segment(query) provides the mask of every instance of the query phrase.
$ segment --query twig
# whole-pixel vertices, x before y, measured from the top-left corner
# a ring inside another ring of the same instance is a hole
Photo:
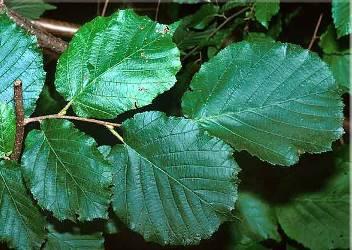
[[[156,8],[155,19],[155,21],[158,21],[159,12],[160,4],[161,0],[158,0]]]
[[[121,135],[116,132],[113,127],[106,126],[111,133],[123,143],[124,143],[124,140]]]
[[[308,47],[308,50],[312,50],[311,49],[316,39],[318,38],[317,33],[321,23],[323,15],[323,13],[321,13],[319,17],[316,25],[315,28],[313,35]]]
[[[210,39],[212,37],[222,28],[229,22],[236,17],[240,15],[249,9],[250,9],[250,7],[246,7],[235,13],[231,15],[231,16],[224,20],[224,22],[219,25],[206,39]],[[196,51],[199,49],[199,45],[194,48],[187,54],[183,57],[182,61],[184,61]]]
[[[79,28],[79,25],[72,23],[61,21],[51,19],[41,18],[39,20],[35,20],[31,21],[32,24],[52,34],[56,35],[60,37],[71,38],[76,33]]]
[[[101,15],[101,16],[105,16],[107,9],[107,5],[108,7],[109,0],[105,0],[105,1]]]
[[[80,121],[84,122],[93,123],[98,125],[114,127],[120,127],[121,125],[121,124],[109,122],[93,119],[79,117],[73,116],[68,116],[57,114],[55,114],[53,115],[40,116],[38,117],[28,118],[24,120],[24,125],[35,122],[40,122],[44,120],[51,119],[63,119]]]
[[[39,45],[43,48],[49,49],[59,54],[63,53],[67,47],[67,42],[63,41],[62,39],[58,38],[43,30],[39,27],[37,25],[33,24],[27,19],[21,16],[15,12],[11,10],[5,8],[9,17],[21,27],[30,33],[36,36],[38,40]]]
[[[15,104],[16,122],[16,131],[14,147],[13,151],[10,158],[11,160],[18,161],[20,157],[22,151],[22,147],[24,135],[24,110],[23,106],[22,85],[22,81],[17,79],[14,83],[14,100]]]

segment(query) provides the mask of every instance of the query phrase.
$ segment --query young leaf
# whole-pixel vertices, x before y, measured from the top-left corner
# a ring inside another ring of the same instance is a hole
[[[0,101],[0,159],[9,156],[11,153],[14,145],[16,128],[16,120],[14,112],[12,105],[4,104],[3,105]]]
[[[86,234],[78,232],[76,233],[64,232],[66,233],[57,232],[53,226],[49,227],[48,239],[45,245],[44,249],[53,250],[53,249],[58,250],[84,250],[88,249],[93,250],[97,250],[104,249],[104,239],[102,233]]]
[[[346,35],[350,34],[352,31],[352,26],[350,18],[351,17],[350,10],[350,1],[348,0],[332,0],[332,14],[335,26],[339,38]]]
[[[343,105],[333,78],[326,64],[316,55],[295,45],[261,41],[256,43],[242,42],[234,44],[226,48],[204,65],[194,77],[190,86],[192,91],[187,92],[183,98],[183,111],[187,116],[197,120],[207,131],[231,144],[238,150],[246,150],[258,157],[273,164],[291,165],[297,162],[300,154],[305,152],[316,153],[327,151],[331,149],[331,143],[342,135]]]
[[[123,124],[125,144],[115,146],[110,155],[110,160],[115,167],[114,176],[113,209],[120,219],[127,224],[129,228],[143,235],[146,240],[157,242],[161,244],[184,245],[198,244],[201,239],[210,237],[222,222],[230,218],[230,212],[233,208],[237,197],[237,187],[236,182],[239,169],[232,157],[232,149],[220,140],[204,134],[193,121],[182,118],[169,118],[161,112],[148,112],[137,115]]]
[[[349,90],[350,86],[350,67],[351,69],[350,62],[350,57],[351,55],[350,50],[346,50],[340,54],[327,54],[323,55],[323,60],[327,62],[328,63],[336,81],[338,83],[342,90],[347,91]]]
[[[34,204],[27,192],[22,180],[21,172],[19,167],[16,163],[8,161],[0,161],[0,231],[0,241],[4,241],[7,242],[9,247],[20,249],[39,249],[44,242],[46,235],[45,229],[46,223],[44,218],[41,214],[39,210]]]
[[[13,100],[13,92],[14,81],[18,79],[23,82],[23,97],[25,112],[26,116],[30,116],[34,110],[36,101],[38,98],[44,84],[45,74],[43,67],[43,63],[42,56],[37,47],[36,37],[29,35],[9,19],[5,12],[0,10],[0,60],[1,64],[0,71],[0,102],[9,103]]]
[[[96,147],[96,143],[93,138],[86,135],[74,128],[71,122],[63,120],[52,120],[41,123],[41,131],[36,130],[30,132],[26,139],[25,148],[22,160],[24,176],[35,199],[37,199],[39,205],[48,210],[53,212],[54,216],[61,220],[66,219],[75,220],[77,214],[80,221],[91,220],[95,218],[107,218],[107,210],[110,199],[111,171],[110,167]]]
[[[280,1],[278,0],[272,0],[270,1],[256,1],[254,5],[255,11],[255,16],[258,22],[259,21],[264,27],[268,28],[269,24],[269,22],[273,16],[277,14],[279,12],[280,6]]]
[[[46,3],[42,0],[5,0],[5,5],[9,8],[17,12],[23,16],[28,18],[31,19],[37,19],[47,10],[52,10],[57,8],[53,5]]]
[[[298,195],[289,203],[276,207],[276,213],[280,224],[287,235],[301,243],[305,246],[312,249],[344,249],[349,247],[349,224],[348,220],[349,216],[349,170],[350,166],[349,153],[349,148],[346,146],[337,158],[334,170],[335,175],[331,177],[321,189],[309,192],[302,193]]]
[[[76,33],[67,50],[59,59],[56,75],[56,88],[72,105],[78,116],[104,118],[112,118],[125,111],[150,104],[157,95],[171,88],[176,81],[175,75],[180,68],[179,52],[172,40],[172,35],[168,26],[155,23],[148,18],[138,16],[131,10],[122,10],[109,17],[98,17],[85,25]]]

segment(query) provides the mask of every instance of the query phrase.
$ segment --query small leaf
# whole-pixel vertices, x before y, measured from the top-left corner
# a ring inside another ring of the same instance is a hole
[[[278,0],[272,0],[270,1],[256,1],[254,5],[255,11],[255,16],[258,22],[259,21],[264,27],[268,28],[269,24],[269,22],[273,16],[277,14],[279,12],[280,6],[280,1]]]
[[[348,0],[332,0],[332,14],[335,26],[339,38],[346,35],[350,34],[352,31],[352,27],[350,17],[351,17],[350,10],[350,1]]]
[[[75,220],[77,214],[80,221],[91,220],[95,218],[107,218],[107,210],[110,199],[111,171],[110,166],[105,160],[97,148],[94,139],[86,135],[74,128],[71,122],[63,120],[52,120],[41,123],[41,131],[36,130],[30,132],[26,139],[24,154],[22,160],[24,175],[30,189],[35,199],[37,199],[39,205],[48,210],[53,212],[54,216],[61,220],[66,219]]]
[[[137,16],[132,10],[122,10],[109,17],[98,17],[85,25],[76,33],[67,50],[59,59],[56,75],[56,89],[73,105],[74,111],[81,117],[113,118],[123,112],[150,104],[156,96],[172,87],[176,81],[175,75],[181,67],[179,52],[172,40],[172,35],[168,26],[155,23],[148,18]]]
[[[137,115],[123,124],[123,128],[125,144],[115,146],[111,152],[110,159],[115,168],[113,208],[121,220],[127,224],[129,228],[141,234],[148,241],[153,241],[161,244],[182,245],[198,244],[201,239],[209,238],[222,222],[231,218],[230,212],[233,208],[237,197],[237,187],[236,182],[239,169],[232,157],[232,149],[220,140],[204,134],[193,121],[180,118],[169,118],[159,112],[148,112]]]
[[[350,166],[349,153],[349,148],[345,147],[341,152],[337,159],[334,169],[334,175],[330,177],[323,187],[317,190],[305,192],[295,196],[291,202],[276,207],[276,211],[279,222],[286,234],[291,238],[301,243],[305,246],[312,249],[347,249],[349,246],[349,224],[348,220],[350,207],[349,202],[349,170]]]
[[[343,134],[342,123],[343,117],[342,110],[343,104],[336,85],[330,71],[317,55],[294,45],[262,41],[257,43],[242,42],[231,45],[203,65],[199,72],[194,76],[190,86],[191,90],[187,92],[183,98],[183,111],[189,117],[197,120],[207,131],[229,143],[237,150],[246,150],[258,157],[273,164],[291,165],[297,162],[300,154],[305,152],[318,153],[331,150],[331,143]]]
[[[23,95],[25,112],[26,116],[30,116],[34,110],[36,102],[44,85],[45,73],[43,69],[43,60],[37,46],[37,41],[35,37],[29,35],[10,20],[6,14],[2,11],[0,11],[0,60],[1,64],[0,71],[0,102],[9,103],[13,100],[13,92],[14,81],[18,79],[23,82]]]
[[[350,50],[345,50],[347,51],[340,53],[342,54],[334,54],[328,55],[330,54],[323,55],[323,60],[327,62],[329,65],[335,79],[338,84],[342,89],[343,90],[347,92],[349,90],[350,86],[350,59],[351,55]]]
[[[7,7],[15,11],[23,16],[28,18],[31,19],[37,19],[47,10],[51,10],[56,9],[56,7],[50,4],[46,3],[42,0],[5,0],[5,3]]]
[[[20,249],[39,249],[44,242],[46,235],[45,229],[46,223],[44,218],[41,214],[39,210],[34,204],[27,192],[22,180],[21,172],[19,167],[16,163],[8,161],[0,161],[0,231],[0,241],[4,241],[7,242],[9,247]]]
[[[16,129],[16,120],[14,112],[12,105],[2,104],[0,101],[0,159],[9,156],[11,153],[14,145]]]
[[[57,232],[53,226],[49,227],[48,239],[45,245],[44,249],[53,250],[87,250],[85,249],[93,250],[97,250],[104,249],[104,239],[102,233],[87,234],[80,232],[75,233],[67,232]]]

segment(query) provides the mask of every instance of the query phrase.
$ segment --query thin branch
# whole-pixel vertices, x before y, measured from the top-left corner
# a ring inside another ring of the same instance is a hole
[[[319,29],[322,19],[323,15],[323,13],[321,13],[319,17],[316,25],[315,28],[313,35],[308,47],[308,50],[311,50],[312,47],[317,38],[318,38],[317,33]]]
[[[233,14],[229,17],[224,20],[224,22],[219,25],[206,39],[210,39],[212,37],[221,29],[229,22],[249,9],[250,9],[250,7],[246,7],[237,12]],[[183,57],[182,61],[184,61],[188,58],[196,51],[199,49],[199,45],[194,48],[187,54]]]
[[[159,21],[158,20],[159,13],[160,5],[161,0],[158,0],[156,8],[155,17],[155,21]]]
[[[115,131],[113,127],[106,126],[111,133],[118,139],[123,143],[124,143],[124,140],[122,136],[116,131]]]
[[[61,39],[54,36],[42,29],[38,26],[34,24],[32,24],[29,20],[25,18],[13,11],[5,8],[9,17],[18,25],[33,35],[37,37],[39,45],[43,48],[45,48],[55,52],[59,54],[63,53],[67,47],[67,42],[66,42]]]
[[[18,161],[20,157],[22,151],[22,147],[24,135],[25,128],[24,123],[24,110],[23,106],[22,85],[22,81],[17,79],[14,83],[14,100],[15,104],[16,122],[16,131],[14,147],[13,151],[11,155],[11,160]]]
[[[97,125],[101,125],[107,127],[107,126],[112,127],[119,127],[122,125],[121,124],[109,122],[93,119],[79,117],[73,116],[68,116],[57,114],[55,114],[53,115],[40,116],[38,117],[28,118],[24,120],[24,125],[35,122],[40,122],[44,120],[51,119],[63,119],[79,121],[97,124]]]
[[[109,0],[105,0],[105,1],[101,15],[101,16],[105,16],[107,9],[107,5],[108,7]]]
[[[57,20],[44,18],[41,18],[37,20],[32,20],[31,23],[36,26],[54,35],[56,35],[60,37],[71,38],[72,38],[75,33],[76,33],[80,26],[76,24]]]

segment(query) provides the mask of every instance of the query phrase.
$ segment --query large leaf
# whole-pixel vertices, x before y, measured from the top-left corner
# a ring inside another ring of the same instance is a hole
[[[39,52],[37,45],[36,38],[29,35],[18,27],[8,18],[6,14],[0,11],[0,93],[0,102],[8,103],[12,101],[13,97],[13,89],[14,81],[18,79],[22,80],[23,84],[23,94],[25,113],[29,117],[34,110],[36,101],[38,98],[44,84],[45,74],[43,67],[43,63],[42,56]]]
[[[176,81],[175,75],[180,68],[179,52],[172,40],[172,35],[168,26],[155,23],[148,18],[137,16],[132,10],[122,10],[109,17],[98,17],[85,25],[76,33],[66,52],[60,57],[56,75],[56,86],[59,92],[72,104],[75,111],[79,116],[105,118],[112,118],[125,111],[150,104],[157,95],[171,88]]]
[[[237,188],[236,181],[238,168],[232,157],[232,149],[220,140],[204,134],[195,122],[181,118],[168,118],[160,112],[148,112],[137,115],[123,124],[125,144],[116,146],[112,150],[110,157],[115,169],[113,208],[119,218],[127,224],[129,228],[142,234],[146,240],[157,242],[161,244],[184,245],[197,244],[202,239],[210,237],[223,221],[229,218],[237,197]]]
[[[83,232],[60,232],[56,230],[53,226],[49,227],[48,239],[45,245],[44,249],[53,250],[97,250],[104,249],[104,240],[102,234],[103,233],[86,234]]]
[[[349,153],[349,149],[347,146],[340,154],[336,161],[336,165],[333,169],[334,173],[326,182],[323,186],[318,189],[302,193],[297,195],[289,202],[277,207],[276,211],[279,222],[282,228],[289,237],[296,240],[305,246],[312,249],[347,249],[349,246],[349,212],[350,208],[349,203],[349,172],[350,166]]]
[[[107,210],[110,198],[111,172],[110,165],[106,162],[101,154],[96,147],[96,143],[93,139],[74,128],[71,122],[63,120],[52,120],[41,123],[41,131],[35,130],[30,132],[26,139],[24,154],[22,158],[22,162],[25,178],[32,193],[39,205],[48,210],[53,212],[54,216],[61,220],[66,219],[75,220],[77,214],[79,215],[78,219],[82,221],[97,218],[107,218]]]
[[[350,1],[348,0],[332,0],[332,14],[335,26],[337,30],[338,37],[341,37],[350,34],[352,31],[351,17],[350,10]]]
[[[275,0],[267,1],[257,0],[254,5],[255,12],[255,16],[257,20],[258,21],[264,26],[267,28],[268,28],[269,22],[273,16],[277,14],[279,12],[280,6],[280,2],[279,0]]]
[[[343,105],[338,92],[338,88],[326,64],[316,55],[295,45],[278,43],[263,40],[255,43],[243,42],[234,44],[226,48],[204,65],[194,77],[190,85],[191,91],[187,92],[183,98],[183,111],[189,117],[194,119],[213,135],[219,137],[232,145],[238,150],[246,150],[258,157],[273,164],[291,165],[297,162],[300,154],[305,152],[316,153],[327,151],[331,149],[331,143],[342,135]]]
[[[41,214],[39,210],[34,204],[27,192],[22,180],[20,168],[16,163],[8,161],[0,161],[0,236],[0,240],[7,242],[9,247],[19,249],[39,249],[44,242],[46,235],[45,229],[46,223],[44,218]]]
[[[7,7],[17,12],[23,16],[28,18],[31,19],[37,19],[47,10],[51,10],[56,9],[56,7],[50,4],[46,3],[42,0],[5,0],[5,3]]]
[[[14,145],[16,129],[16,120],[14,112],[12,105],[4,104],[3,105],[0,101],[0,159],[9,156],[12,151]]]

